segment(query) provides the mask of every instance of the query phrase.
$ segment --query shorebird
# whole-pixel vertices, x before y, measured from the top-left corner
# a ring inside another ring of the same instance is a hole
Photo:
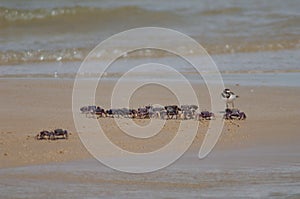
[[[226,88],[221,94],[222,99],[226,102],[226,108],[230,107],[229,106],[229,104],[231,104],[233,109],[234,107],[234,100],[240,96],[235,95],[231,90]]]

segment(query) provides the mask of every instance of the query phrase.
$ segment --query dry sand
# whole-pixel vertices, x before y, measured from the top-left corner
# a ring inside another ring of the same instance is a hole
[[[53,79],[45,80],[37,79],[0,79],[0,86],[1,100],[0,107],[0,168],[13,167],[83,159],[91,157],[79,139],[74,126],[71,107],[73,80]],[[285,146],[290,147],[297,146],[300,140],[299,126],[300,120],[300,88],[268,87],[253,87],[231,86],[233,90],[241,96],[235,105],[247,113],[247,121],[240,121],[226,122],[220,139],[215,150],[221,150],[270,146]],[[149,142],[141,142],[122,134],[111,118],[102,118],[98,121],[106,128],[110,138],[125,149],[133,151],[150,151],[160,147],[172,139],[180,121],[168,121],[163,131]],[[137,91],[132,98],[131,105],[137,107],[151,103],[172,104],[177,102],[173,94],[156,86],[149,86]],[[68,140],[57,140],[53,141],[43,140],[35,140],[35,135],[43,129],[51,130],[57,128],[65,128],[71,133]],[[105,82],[98,87],[97,102],[105,108],[109,108],[110,91],[113,83]],[[209,109],[209,100],[206,96],[207,92],[204,85],[193,85],[201,102],[202,109]],[[190,151],[194,149],[198,150],[202,142],[208,122],[199,122],[199,131]],[[143,124],[148,122],[144,120],[138,122]]]

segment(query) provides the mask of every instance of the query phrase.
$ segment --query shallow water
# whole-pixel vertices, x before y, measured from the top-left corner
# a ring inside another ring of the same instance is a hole
[[[100,163],[94,160],[86,160],[67,163],[54,164],[6,169],[0,169],[0,198],[24,198],[96,198],[102,197],[117,198],[180,198],[184,197],[193,198],[267,198],[300,198],[300,168],[298,148],[289,146],[288,148],[282,147],[269,147],[251,149],[218,151],[214,151],[205,159],[199,160],[196,153],[190,152],[168,167],[156,172],[145,174],[127,174],[112,170],[104,166]]]
[[[288,50],[284,51],[271,52],[239,53],[235,54],[213,55],[212,57],[222,75],[225,85],[275,86],[281,86],[296,87],[300,86],[300,79],[299,50]],[[46,63],[32,63],[16,65],[0,66],[0,78],[41,78],[54,79],[59,78],[70,79],[74,79],[78,70],[82,62],[48,62]],[[200,75],[195,68],[179,57],[173,56],[154,58],[148,57],[136,59],[137,58],[122,58],[117,60],[108,67],[103,77],[104,80],[109,80],[116,81],[125,73],[137,66],[147,63],[157,63],[166,65],[175,69],[186,77],[189,81],[199,83],[204,83],[203,79],[201,75],[206,73],[204,65]],[[173,75],[162,73],[157,67],[151,68],[150,64],[144,71],[134,73],[131,81],[142,81],[146,79],[157,80],[162,79],[166,81],[178,81]],[[88,79],[94,79],[100,76],[92,71],[82,75]],[[95,67],[103,67],[100,61],[95,61]]]

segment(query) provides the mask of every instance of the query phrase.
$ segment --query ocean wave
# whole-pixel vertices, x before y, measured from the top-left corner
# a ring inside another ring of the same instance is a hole
[[[15,51],[11,50],[7,51],[0,51],[0,65],[17,64],[27,63],[44,62],[68,61],[82,61],[87,55],[91,49],[87,48],[70,48],[72,49],[50,50],[31,50]]]
[[[82,61],[92,49],[93,45],[118,32],[133,28],[147,26],[154,26],[170,28],[183,32],[194,38],[211,54],[285,50],[300,48],[299,31],[300,21],[298,16],[286,11],[278,11],[266,12],[263,10],[259,12],[245,14],[249,9],[246,5],[239,7],[223,7],[217,6],[207,7],[195,6],[197,11],[190,13],[180,12],[180,9],[174,10],[165,8],[159,10],[141,5],[137,6],[126,5],[120,4],[116,7],[90,7],[85,4],[82,6],[72,6],[48,8],[22,9],[18,8],[0,7],[0,40],[1,44],[0,51],[0,65],[18,64],[35,62]],[[127,45],[127,41],[112,46],[117,50]],[[154,53],[149,56],[165,56],[164,54],[158,53]],[[184,51],[189,52],[188,48],[185,49],[179,46]],[[245,17],[240,22],[240,16]],[[174,47],[176,47],[176,41],[174,41]]]
[[[0,7],[0,17],[4,20],[13,22],[14,21],[24,21],[36,19],[44,19],[50,17],[54,17],[80,15],[88,14],[89,16],[95,14],[104,14],[109,13],[120,12],[123,10],[127,12],[129,11],[134,12],[139,12],[140,8],[134,6],[130,7],[130,6],[126,7],[107,9],[88,7],[74,6],[76,7],[65,7],[61,8],[45,9],[36,9],[32,10],[24,9],[16,9],[10,8]]]
[[[123,17],[137,16],[142,17],[151,17],[156,19],[160,18],[165,20],[176,17],[177,15],[169,11],[161,11],[147,10],[143,8],[136,6],[126,6],[111,8],[88,7],[78,6],[68,7],[47,9],[45,8],[31,10],[27,9],[18,9],[12,8],[0,7],[0,25],[15,25],[27,23],[33,24],[35,23],[39,24],[42,22],[46,23],[53,20],[60,21],[72,22],[72,21],[76,22],[80,19],[97,19],[97,21],[106,21],[109,19],[113,19]]]
[[[0,65],[20,64],[25,63],[48,62],[60,62],[79,61],[83,61],[86,56],[90,53],[93,48],[91,47],[82,47],[78,48],[55,49],[31,50],[16,50],[0,51]],[[295,49],[300,49],[300,40],[296,38],[294,39],[263,42],[262,41],[248,42],[244,42],[236,40],[235,42],[231,42],[214,44],[209,43],[205,44],[202,44],[203,46],[210,55],[221,54],[248,53],[254,52],[275,51]],[[164,51],[152,50],[145,50],[138,53],[135,53],[134,56],[127,55],[128,58],[161,57],[166,57],[170,55]],[[113,53],[126,52],[126,46],[111,46],[111,49],[107,49],[106,51],[101,53],[101,59],[110,59]],[[178,48],[183,55],[188,55],[194,56],[193,52],[190,51],[188,46],[174,46],[174,48]],[[99,59],[100,55],[94,55],[95,59]]]

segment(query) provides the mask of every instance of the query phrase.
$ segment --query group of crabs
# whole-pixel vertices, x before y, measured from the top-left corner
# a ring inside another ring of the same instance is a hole
[[[177,106],[179,105],[158,106],[154,106],[150,105],[138,108],[138,109],[121,108],[117,109],[110,109],[106,110],[98,106],[93,105],[91,106],[85,106],[80,109],[81,113],[86,115],[86,117],[101,118],[99,117],[123,118],[150,119],[148,118],[165,119],[181,119],[186,120],[190,119],[199,120],[210,120],[215,119],[215,114],[209,111],[205,111],[197,112],[199,106],[193,105],[185,105]],[[242,120],[246,120],[246,114],[238,109],[232,108],[226,108],[222,117],[227,120],[235,120],[233,119]]]

